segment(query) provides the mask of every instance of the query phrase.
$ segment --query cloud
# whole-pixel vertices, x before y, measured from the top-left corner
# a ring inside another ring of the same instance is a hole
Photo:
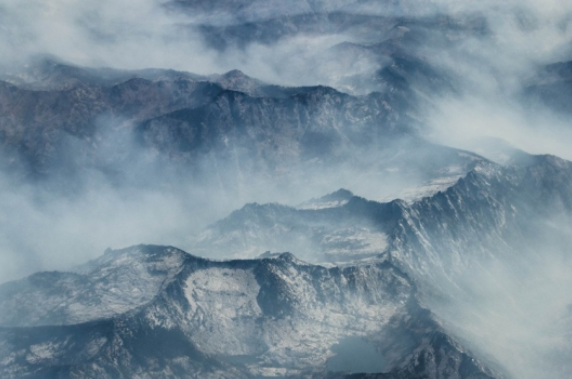
[[[42,270],[65,270],[98,256],[108,247],[118,248],[140,243],[152,243],[169,245],[184,244],[185,237],[196,227],[204,221],[212,221],[214,207],[201,208],[198,201],[186,201],[185,197],[172,192],[149,189],[120,189],[100,182],[89,185],[81,194],[71,197],[61,196],[28,186],[4,185],[0,192],[0,211],[3,215],[0,219],[0,282],[11,280]],[[199,189],[195,189],[187,195],[205,198]],[[6,183],[9,179],[3,178],[2,182]]]
[[[571,306],[572,297],[568,289],[572,284],[572,280],[568,274],[572,268],[572,263],[568,251],[551,240],[545,243],[537,259],[526,255],[530,252],[519,251],[520,256],[518,261],[488,261],[472,265],[470,272],[463,272],[462,277],[456,280],[459,290],[450,302],[445,304],[438,302],[431,304],[431,308],[445,323],[446,327],[465,341],[467,346],[490,360],[499,364],[515,378],[535,378],[539,377],[562,378],[568,377],[571,367],[569,358],[572,351],[569,338],[572,328]],[[568,235],[572,235],[572,230],[567,230]]]
[[[493,137],[502,139],[516,147],[533,154],[553,154],[568,159],[572,157],[565,143],[572,135],[572,125],[568,118],[555,113],[541,104],[534,104],[523,100],[526,88],[538,81],[538,73],[548,64],[572,59],[571,43],[572,39],[572,6],[553,2],[546,3],[537,1],[511,2],[495,5],[490,2],[475,2],[474,7],[458,1],[454,4],[444,1],[441,5],[445,8],[479,12],[486,20],[487,30],[483,33],[474,33],[452,41],[448,47],[434,42],[425,47],[424,53],[430,63],[450,74],[457,89],[456,93],[446,93],[429,97],[430,105],[424,115],[426,123],[429,127],[429,138],[438,143],[471,150],[476,146],[474,142],[481,143],[480,137]]]
[[[132,0],[88,2],[69,0],[56,0],[48,2],[37,0],[26,0],[21,2],[9,1],[4,3],[2,13],[3,32],[0,38],[0,43],[4,59],[8,57],[13,61],[25,61],[28,56],[38,54],[51,54],[74,63],[95,66],[109,66],[127,68],[169,67],[178,68],[186,61],[198,68],[205,68],[205,54],[197,38],[180,33],[179,25],[187,19],[165,12],[160,2],[152,0],[132,1]]]
[[[439,143],[473,151],[481,152],[483,141],[482,137],[496,138],[507,142],[514,147],[532,154],[552,154],[572,161],[572,154],[570,150],[568,141],[572,141],[572,122],[560,117],[545,109],[537,108],[532,111],[525,109],[523,105],[501,96],[491,95],[488,99],[469,96],[440,99],[430,118],[431,132],[430,138]]]

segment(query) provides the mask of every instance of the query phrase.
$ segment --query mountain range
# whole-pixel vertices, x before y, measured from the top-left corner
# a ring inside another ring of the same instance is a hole
[[[456,8],[447,2],[327,0],[262,1],[251,0],[150,2],[167,34],[178,43],[202,47],[186,58],[214,57],[212,69],[196,74],[176,67],[136,68],[79,63],[49,51],[29,55],[23,65],[0,61],[0,175],[1,211],[0,250],[36,267],[48,266],[53,254],[29,248],[28,240],[60,239],[52,227],[59,224],[67,237],[88,230],[73,247],[61,252],[66,259],[54,269],[33,272],[26,266],[0,282],[0,376],[7,378],[157,378],[460,379],[567,378],[572,368],[572,277],[572,162],[554,153],[569,135],[570,56],[567,52],[570,16],[560,14],[557,32],[544,30],[543,14],[529,4]],[[105,239],[111,229],[128,231],[139,224],[140,209],[163,210],[141,233],[146,239],[107,249],[101,257],[88,253],[90,239]],[[184,246],[175,247],[159,232],[161,226],[181,223],[185,232],[176,239]],[[114,47],[121,39],[96,28],[85,32]],[[178,214],[167,204],[172,198],[184,209]],[[101,194],[103,202],[91,204],[93,194]],[[556,46],[557,52],[543,52],[544,45]],[[164,53],[160,43],[149,56]],[[110,211],[98,211],[102,203],[110,203]]]

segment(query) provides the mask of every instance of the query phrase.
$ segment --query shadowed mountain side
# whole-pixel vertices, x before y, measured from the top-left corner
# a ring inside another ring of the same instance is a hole
[[[138,171],[155,172],[172,172],[171,176],[209,174],[211,161],[216,161],[223,171],[237,165],[247,172],[262,170],[259,176],[272,175],[287,166],[319,159],[335,160],[352,155],[357,146],[372,146],[376,143],[387,144],[393,138],[411,133],[416,128],[414,120],[399,111],[403,99],[390,93],[355,97],[324,87],[289,88],[265,85],[236,71],[220,76],[205,78],[172,71],[150,70],[128,72],[105,69],[89,69],[41,60],[38,69],[22,79],[0,83],[0,137],[5,167],[25,177],[51,179],[57,185],[59,180],[72,185],[94,170],[113,182],[142,180],[148,185],[157,180],[139,175]],[[233,176],[229,173],[219,172],[218,177]],[[48,89],[52,84],[62,87]]]
[[[225,91],[218,95],[212,102],[201,107],[177,111],[142,123],[137,130],[145,144],[157,148],[165,154],[203,154],[218,149],[231,151],[234,146],[251,150],[257,163],[276,167],[281,160],[288,163],[320,157],[334,159],[338,156],[347,155],[358,146],[367,147],[408,132],[407,123],[395,118],[396,112],[388,111],[384,106],[392,101],[384,95],[374,94],[364,97],[352,97],[325,87],[317,87],[284,99],[266,98],[254,98],[239,92]]]

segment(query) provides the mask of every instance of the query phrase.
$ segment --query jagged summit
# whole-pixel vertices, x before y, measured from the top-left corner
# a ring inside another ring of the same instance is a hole
[[[289,252],[277,253],[272,253],[266,252],[260,256],[260,258],[265,259],[275,259],[291,264],[306,264],[300,260],[293,254]]]

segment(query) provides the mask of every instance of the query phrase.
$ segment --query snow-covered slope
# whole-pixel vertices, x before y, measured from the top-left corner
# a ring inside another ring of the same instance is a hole
[[[8,283],[0,286],[0,326],[29,326],[74,324],[106,318],[122,313],[147,303],[181,270],[183,261],[186,254],[176,249],[163,249],[156,251],[150,248],[136,248],[114,251],[108,250],[105,255],[81,267],[75,272],[40,272],[22,280]]]

